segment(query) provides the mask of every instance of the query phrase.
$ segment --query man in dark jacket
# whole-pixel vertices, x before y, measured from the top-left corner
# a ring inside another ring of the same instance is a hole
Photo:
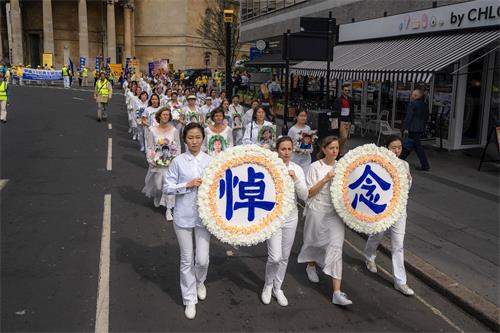
[[[412,93],[410,98],[402,128],[403,133],[408,136],[404,139],[403,150],[401,157],[404,161],[414,148],[420,161],[421,167],[417,167],[417,170],[429,171],[430,167],[424,150],[421,144],[420,139],[425,130],[426,124],[428,118],[429,110],[428,106],[424,101],[424,95],[423,91],[419,89],[415,89]]]
[[[342,95],[334,101],[333,110],[340,113],[339,122],[339,154],[344,156],[345,152],[345,147],[350,129],[351,125],[354,121],[354,113],[353,106],[351,100],[349,96],[350,88],[350,84],[342,84]]]

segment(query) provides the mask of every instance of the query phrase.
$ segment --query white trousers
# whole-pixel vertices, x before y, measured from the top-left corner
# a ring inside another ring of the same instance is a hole
[[[145,139],[146,141],[145,134],[145,130],[144,126],[138,126],[138,133],[137,140],[138,140],[140,144],[140,147],[143,151],[145,148]]]
[[[206,279],[209,263],[210,234],[205,227],[185,228],[179,227],[174,222],[174,228],[180,248],[180,279],[181,291],[184,305],[197,304],[198,300],[197,295],[197,285],[203,283]],[[193,234],[194,236],[194,244],[193,241]]]
[[[286,220],[284,226],[275,233],[267,240],[268,256],[265,273],[265,285],[273,285],[274,291],[280,291],[285,276],[290,254],[294,241],[298,220],[298,212],[294,211]]]
[[[97,105],[97,118],[102,119],[102,118],[106,119],[107,117],[107,103],[102,102],[98,102]]]
[[[390,229],[391,235],[391,243],[392,261],[394,281],[396,285],[401,285],[406,284],[407,280],[404,264],[404,245],[403,247],[404,240],[406,221],[406,216],[402,216]],[[367,260],[374,261],[376,257],[376,251],[378,246],[383,238],[385,232],[381,232],[369,236],[365,248],[364,255]]]
[[[66,88],[70,88],[70,81],[69,76],[63,76],[63,81],[65,89]]]
[[[7,108],[6,110],[7,101],[0,101],[0,120],[5,121],[3,120],[7,120]]]

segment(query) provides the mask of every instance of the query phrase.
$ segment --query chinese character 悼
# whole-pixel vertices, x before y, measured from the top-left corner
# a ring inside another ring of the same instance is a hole
[[[265,176],[263,172],[256,172],[253,167],[248,167],[247,171],[248,175],[248,181],[242,181],[236,176],[233,177],[233,172],[229,169],[225,171],[225,178],[220,180],[219,189],[219,199],[226,195],[226,219],[231,221],[234,211],[245,208],[248,209],[248,221],[252,222],[255,218],[255,211],[257,208],[270,211],[274,208],[276,202],[268,201],[264,201],[266,185],[264,180]],[[235,201],[233,195],[233,189],[239,186],[238,191],[239,197],[242,201]]]

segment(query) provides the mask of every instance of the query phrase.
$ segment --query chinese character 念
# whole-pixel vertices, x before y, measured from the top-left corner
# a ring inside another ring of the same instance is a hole
[[[366,191],[364,194],[360,194],[356,193],[351,205],[355,210],[359,202],[363,203],[373,211],[374,213],[379,214],[385,210],[387,206],[387,204],[378,203],[380,199],[380,194],[376,193],[377,185],[374,184],[374,180],[378,184],[379,188],[384,192],[390,189],[391,184],[384,180],[379,176],[371,169],[370,165],[366,165],[363,174],[356,181],[349,185],[349,188],[352,190],[359,188]]]
[[[276,202],[268,201],[264,201],[264,199],[266,184],[264,180],[265,176],[263,172],[256,172],[253,167],[248,167],[248,181],[241,181],[237,176],[233,176],[232,172],[229,168],[225,173],[225,178],[221,179],[219,185],[219,199],[226,195],[226,219],[231,221],[234,211],[236,210],[245,208],[248,209],[248,221],[252,222],[255,218],[255,211],[257,208],[270,211],[274,208]],[[233,195],[233,189],[238,185],[238,194],[241,201],[235,201]]]

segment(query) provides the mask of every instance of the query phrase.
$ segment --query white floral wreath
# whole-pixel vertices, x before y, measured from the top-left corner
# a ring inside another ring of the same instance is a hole
[[[393,153],[384,147],[379,147],[373,144],[366,144],[350,151],[341,159],[337,162],[334,169],[335,173],[330,190],[333,203],[335,209],[346,225],[359,232],[367,234],[371,234],[384,231],[390,227],[405,213],[408,197],[409,185],[408,174],[403,162]],[[352,209],[347,190],[347,180],[349,175],[355,168],[369,162],[374,162],[380,165],[391,175],[393,182],[393,195],[386,210],[382,213],[378,215],[368,215],[356,212]]]
[[[294,208],[295,200],[294,182],[288,174],[288,170],[286,166],[276,153],[255,145],[243,145],[230,148],[225,150],[211,161],[203,176],[203,181],[198,191],[198,204],[199,214],[203,223],[212,234],[217,237],[220,241],[234,245],[249,246],[257,244],[268,239],[284,224],[285,220]],[[220,178],[228,168],[244,164],[257,164],[265,168],[273,178],[275,184],[276,200],[275,206],[265,217],[255,221],[251,226],[232,226],[228,224],[226,218],[220,215],[217,208],[217,192]]]

